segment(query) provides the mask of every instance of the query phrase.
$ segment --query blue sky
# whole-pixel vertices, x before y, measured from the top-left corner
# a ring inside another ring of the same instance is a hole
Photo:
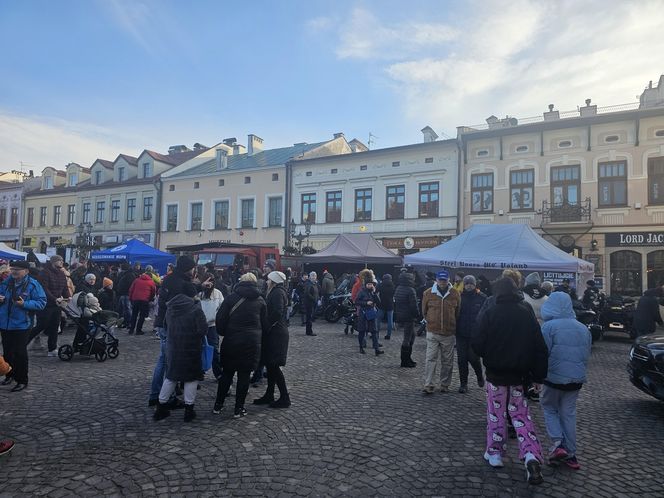
[[[599,106],[633,101],[650,79],[655,80],[664,71],[661,27],[664,23],[664,8],[661,1],[546,2],[529,0],[448,2],[438,1],[257,1],[251,2],[136,0],[0,0],[0,45],[4,59],[0,67],[0,170],[16,169],[21,161],[38,170],[47,165],[61,167],[71,160],[89,166],[97,157],[112,159],[119,153],[137,154],[144,148],[165,152],[169,145],[199,142],[211,145],[233,135],[243,144],[249,132],[261,136],[268,148],[327,139],[339,131],[366,142],[370,132],[377,137],[374,149],[421,141],[420,129],[429,124],[440,134],[455,135],[455,126],[483,122],[488,115],[532,116],[541,113],[550,102],[562,110],[574,109],[590,96]]]

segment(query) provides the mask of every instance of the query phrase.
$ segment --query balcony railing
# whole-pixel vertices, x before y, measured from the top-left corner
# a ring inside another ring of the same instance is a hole
[[[556,223],[584,222],[589,223],[591,220],[591,199],[587,198],[583,201],[575,204],[566,202],[560,203],[550,203],[546,199],[542,203],[542,210],[541,212],[543,224]]]

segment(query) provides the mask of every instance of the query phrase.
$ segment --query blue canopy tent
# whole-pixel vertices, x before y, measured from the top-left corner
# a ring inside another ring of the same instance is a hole
[[[131,264],[140,263],[143,268],[147,265],[151,265],[161,274],[166,274],[168,263],[175,263],[177,256],[160,251],[136,239],[131,239],[120,245],[106,250],[93,252],[90,257],[91,260],[99,262],[116,263],[125,261]]]

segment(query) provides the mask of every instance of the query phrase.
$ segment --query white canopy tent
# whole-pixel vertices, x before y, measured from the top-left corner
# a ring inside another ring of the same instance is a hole
[[[574,273],[581,278],[577,280],[594,278],[594,264],[575,257],[562,251],[545,240],[527,225],[519,224],[486,225],[479,224],[472,226],[454,239],[428,250],[404,256],[405,264],[454,268],[466,268],[482,270],[499,270],[514,268],[526,274],[533,271]]]
[[[27,253],[13,249],[8,246],[4,243],[0,242],[0,259],[13,260],[25,260],[27,256]],[[35,253],[39,261],[43,264],[48,260],[48,255],[40,253]]]

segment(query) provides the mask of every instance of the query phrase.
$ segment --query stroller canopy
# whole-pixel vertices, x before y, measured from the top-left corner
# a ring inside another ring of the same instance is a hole
[[[120,245],[103,251],[93,252],[90,257],[93,261],[104,262],[127,262],[131,264],[140,263],[143,268],[147,265],[151,265],[161,274],[166,274],[168,263],[175,263],[176,259],[175,255],[160,251],[136,239],[132,239]]]

